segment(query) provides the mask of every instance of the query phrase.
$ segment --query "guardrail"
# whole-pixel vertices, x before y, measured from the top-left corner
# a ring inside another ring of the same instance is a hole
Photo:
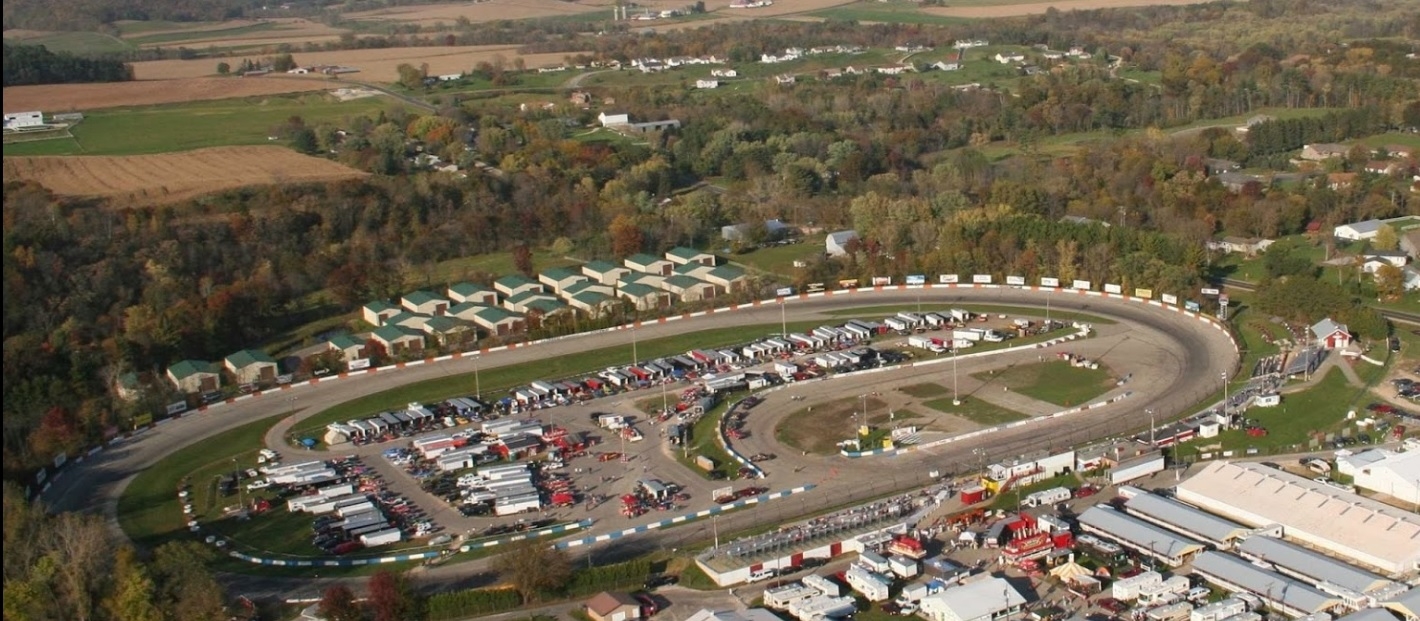
[[[739,500],[707,509],[617,531],[568,541],[559,542],[554,546],[559,549],[566,549],[614,540],[650,531],[668,527],[696,519],[713,516],[725,512],[806,492],[816,488],[815,484],[808,484],[783,491],[770,493]]]
[[[346,567],[428,560],[445,556],[493,547],[524,540],[560,534],[590,527],[593,522],[589,519],[583,521],[558,525],[517,534],[508,537],[486,540],[460,546],[456,551],[444,550],[433,550],[377,557],[350,558],[282,559],[255,556],[236,551],[230,551],[228,556],[250,563],[267,566],[294,567]]]

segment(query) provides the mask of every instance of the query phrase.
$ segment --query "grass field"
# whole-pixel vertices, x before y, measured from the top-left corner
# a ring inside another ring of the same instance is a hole
[[[319,435],[328,423],[369,416],[390,408],[401,408],[411,402],[427,402],[472,394],[474,390],[474,373],[465,373],[405,385],[401,387],[348,401],[300,422],[293,432],[293,436]],[[480,373],[479,380],[485,396],[492,397],[533,380],[567,377],[603,368],[618,361],[632,361],[632,346],[629,334],[625,345],[600,349],[539,361],[485,370]],[[680,353],[698,347],[712,348],[746,342],[753,335],[779,331],[779,324],[757,326],[744,326],[691,332],[665,338],[639,341],[636,346],[641,360]],[[819,322],[789,322],[789,330],[805,330],[817,326]]]
[[[954,405],[952,398],[946,397],[927,401],[923,405],[940,412],[965,419],[983,426],[994,426],[1027,419],[1027,415],[1001,407],[980,399],[969,398],[963,399],[960,406]]]
[[[780,246],[763,247],[744,254],[734,254],[730,261],[756,271],[793,278],[799,270],[794,267],[794,262],[800,260],[807,261],[824,253],[824,235],[807,236],[799,243]]]
[[[1107,370],[1075,367],[1062,360],[1016,365],[993,375],[979,373],[972,376],[991,385],[1001,385],[1038,400],[1066,407],[1077,406],[1106,392],[1113,384]]]
[[[15,38],[6,38],[6,43],[29,45],[42,45],[53,52],[66,52],[78,55],[121,53],[131,51],[135,47],[124,40],[98,32],[56,32],[33,37]]]
[[[889,422],[886,402],[871,396],[864,401],[854,397],[850,397],[805,408],[788,415],[777,426],[775,432],[776,439],[784,445],[814,454],[838,454],[838,442],[853,438],[857,413],[865,403],[868,414],[866,423],[873,425]]]
[[[931,399],[945,396],[951,393],[946,387],[936,383],[928,382],[900,387],[897,390],[912,397],[920,399]]]
[[[389,104],[384,98],[368,98],[339,103],[324,93],[292,96],[273,96],[103,110],[88,113],[83,121],[71,129],[75,138],[4,145],[4,155],[126,155],[164,153],[220,146],[269,144],[273,130],[294,116],[299,116],[309,125],[324,122],[341,122],[348,118],[375,114]]]
[[[1284,395],[1280,406],[1269,408],[1255,408],[1247,411],[1247,417],[1257,419],[1258,424],[1270,431],[1266,437],[1250,437],[1241,429],[1225,431],[1209,443],[1220,444],[1224,450],[1242,451],[1252,447],[1262,452],[1295,452],[1309,449],[1309,433],[1335,431],[1339,429],[1348,411],[1362,391],[1348,385],[1341,371],[1333,369],[1316,385],[1302,392]]]
[[[713,409],[703,414],[692,427],[689,440],[681,450],[674,451],[676,459],[692,471],[710,479],[711,471],[707,471],[695,463],[696,456],[704,456],[712,460],[715,464],[714,472],[718,472],[726,479],[732,479],[738,472],[740,463],[724,450],[716,438],[720,422],[730,403],[739,396],[732,396]]]
[[[946,25],[964,24],[970,20],[957,17],[937,15],[922,12],[920,3],[913,2],[891,1],[887,2],[857,3],[815,11],[808,15],[825,19],[879,23],[892,23]]]

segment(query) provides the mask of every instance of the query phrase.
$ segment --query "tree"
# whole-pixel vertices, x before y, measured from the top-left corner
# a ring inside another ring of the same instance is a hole
[[[273,71],[280,72],[285,72],[295,68],[298,66],[292,55],[288,53],[283,53],[276,56],[271,59],[271,66]]]
[[[225,76],[231,74],[231,65],[226,62],[219,62],[216,67],[216,72],[220,75]]]
[[[644,240],[643,233],[633,218],[624,214],[618,214],[611,223],[608,230],[613,254],[619,258],[625,258],[641,251]]]
[[[292,132],[292,148],[301,153],[308,154],[308,155],[317,153],[319,149],[314,131],[306,127],[302,127]]]
[[[1404,282],[1405,276],[1402,269],[1390,264],[1385,264],[1377,269],[1374,276],[1374,280],[1378,295],[1382,299],[1392,300],[1397,299],[1404,293]]]
[[[356,601],[354,593],[346,586],[338,584],[327,588],[323,593],[318,609],[320,615],[329,621],[362,621],[363,613],[359,605]]]
[[[425,75],[419,68],[407,63],[403,63],[397,66],[397,70],[399,77],[399,83],[406,88],[413,90],[423,87]]]
[[[1390,251],[1398,249],[1399,237],[1395,229],[1391,226],[1387,224],[1382,224],[1378,229],[1372,243],[1373,249]]]
[[[404,574],[386,570],[382,570],[372,576],[367,585],[367,597],[366,604],[374,621],[413,621],[418,618],[418,602]]]
[[[539,594],[564,584],[571,575],[570,563],[564,552],[534,539],[526,539],[510,545],[494,561],[494,569],[510,581],[522,597],[524,604],[534,601]]]
[[[524,243],[514,247],[512,251],[512,259],[515,269],[521,274],[530,278],[534,275],[533,255],[531,250],[528,245]]]
[[[123,621],[163,621],[163,614],[154,602],[155,584],[146,568],[137,560],[136,553],[128,546],[119,550],[116,556],[113,573],[115,581],[114,590],[106,604],[113,618]]]

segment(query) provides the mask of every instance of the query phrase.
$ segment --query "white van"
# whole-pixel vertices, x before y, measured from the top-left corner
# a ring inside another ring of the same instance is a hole
[[[775,574],[774,570],[763,569],[759,571],[751,573],[747,580],[748,583],[754,583],[772,578]]]

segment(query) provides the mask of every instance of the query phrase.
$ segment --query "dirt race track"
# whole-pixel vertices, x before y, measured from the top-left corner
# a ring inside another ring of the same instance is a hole
[[[334,89],[344,85],[325,79],[281,76],[246,79],[209,77],[165,80],[144,80],[129,82],[4,87],[3,98],[5,111],[41,110],[50,113],[130,106],[163,104]]]
[[[1199,4],[1212,0],[1063,0],[1055,2],[1029,2],[1017,4],[1003,4],[991,6],[931,7],[921,9],[924,13],[942,16],[968,18],[981,18],[1004,17],[1044,14],[1051,8],[1061,11],[1088,10],[1150,6],[1171,6]]]
[[[114,198],[120,203],[141,205],[172,202],[226,189],[275,183],[329,181],[362,177],[367,174],[327,160],[302,155],[283,147],[267,146],[240,146],[211,148],[179,153],[112,157],[89,156],[7,157],[3,159],[3,175],[6,180],[26,180],[38,182],[57,194],[70,196]]]

